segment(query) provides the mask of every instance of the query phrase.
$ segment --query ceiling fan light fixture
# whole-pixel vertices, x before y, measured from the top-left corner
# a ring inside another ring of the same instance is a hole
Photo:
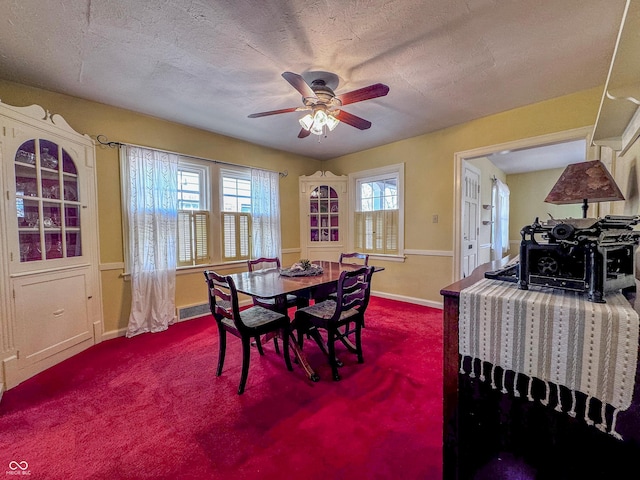
[[[329,129],[329,131],[333,131],[340,122],[337,118],[332,115],[327,115],[327,117],[326,124]]]
[[[371,122],[342,110],[342,106],[388,95],[389,87],[381,83],[374,84],[344,93],[336,96],[333,90],[339,84],[337,75],[326,72],[308,72],[307,75],[314,80],[309,82],[301,75],[288,71],[282,73],[282,77],[296,90],[302,95],[303,107],[292,107],[250,114],[249,119],[305,110],[312,112],[298,120],[302,128],[298,134],[298,138],[306,138],[311,133],[320,136],[326,136],[329,131],[333,131],[336,127],[341,122],[361,130],[365,130],[371,127]]]
[[[324,125],[321,125],[314,122],[310,130],[310,132],[316,135],[318,135],[320,136],[324,134]]]
[[[331,131],[333,131],[340,121],[332,115],[328,114],[324,108],[314,108],[313,115],[307,114],[298,121],[302,127],[309,132],[319,136],[325,134],[325,126]]]
[[[314,119],[314,126],[316,125],[320,127],[322,127],[326,124],[327,120],[327,115],[324,109],[315,109],[314,114],[313,121]]]
[[[314,120],[311,114],[307,114],[299,120],[300,125],[306,130],[309,131],[314,122]]]

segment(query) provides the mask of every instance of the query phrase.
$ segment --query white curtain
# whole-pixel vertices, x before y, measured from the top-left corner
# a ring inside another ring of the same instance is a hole
[[[251,169],[251,191],[252,199],[251,203],[252,213],[252,258],[269,257],[277,257],[281,259],[281,235],[279,189],[279,173],[255,169]]]
[[[493,252],[494,260],[503,258],[509,252],[509,201],[510,191],[507,185],[498,179],[495,179],[492,192],[494,209],[494,221]]]
[[[165,330],[176,320],[175,302],[176,248],[177,216],[177,173],[178,155],[138,147],[124,146],[122,155],[123,164],[122,172],[126,179],[123,183],[125,191],[123,197],[126,203],[123,210],[127,216],[126,221],[128,238],[127,249],[128,265],[131,275],[132,297],[131,311],[126,336],[130,337],[147,332],[157,332]]]

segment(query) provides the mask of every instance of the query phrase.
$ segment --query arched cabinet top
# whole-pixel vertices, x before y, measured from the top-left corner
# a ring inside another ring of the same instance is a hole
[[[44,129],[77,141],[81,138],[89,144],[93,145],[94,142],[89,135],[80,133],[73,129],[60,114],[52,114],[41,106],[35,104],[23,107],[7,105],[0,100],[0,115],[6,115],[16,119],[21,119],[18,117],[25,117],[21,120],[33,125],[34,119]]]

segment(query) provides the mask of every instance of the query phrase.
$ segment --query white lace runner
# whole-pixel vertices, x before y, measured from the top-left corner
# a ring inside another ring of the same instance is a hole
[[[531,391],[532,378],[544,381],[545,393],[540,402],[576,417],[576,391],[586,395],[584,415],[586,423],[594,426],[594,417],[599,419],[598,428],[620,439],[620,435],[615,431],[617,414],[630,406],[634,389],[637,360],[639,326],[638,315],[620,292],[606,293],[606,303],[590,303],[581,293],[531,286],[529,290],[520,290],[516,284],[497,280],[485,279],[460,292],[459,351],[462,357],[460,372],[485,381],[489,380],[494,388],[500,387],[504,393],[512,392],[515,397],[525,390],[529,400],[534,400]],[[561,388],[570,390],[572,402],[562,401]],[[591,408],[594,398],[600,401],[601,411],[596,416]],[[512,384],[506,385],[505,371],[515,372]],[[607,404],[613,408],[612,415],[606,415]],[[490,365],[489,379],[483,374]]]

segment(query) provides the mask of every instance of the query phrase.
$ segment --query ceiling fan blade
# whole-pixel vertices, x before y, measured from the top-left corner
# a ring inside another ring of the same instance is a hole
[[[299,133],[298,136],[298,138],[305,138],[310,135],[310,131],[305,129],[306,128],[302,128]]]
[[[255,118],[272,115],[286,113],[293,112],[301,110],[301,108],[299,107],[291,107],[293,108],[289,108],[283,109],[256,113],[248,115],[249,118]]]
[[[291,72],[285,72],[281,75],[286,80],[305,98],[317,98],[315,93],[307,83],[301,75]]]
[[[350,125],[361,130],[364,130],[370,128],[372,124],[368,121],[362,118],[355,115],[349,113],[341,109],[340,112],[334,115],[336,118],[342,122]]]
[[[370,99],[387,95],[389,91],[389,86],[379,83],[378,83],[336,96],[337,99],[341,101],[342,105],[345,105]]]

